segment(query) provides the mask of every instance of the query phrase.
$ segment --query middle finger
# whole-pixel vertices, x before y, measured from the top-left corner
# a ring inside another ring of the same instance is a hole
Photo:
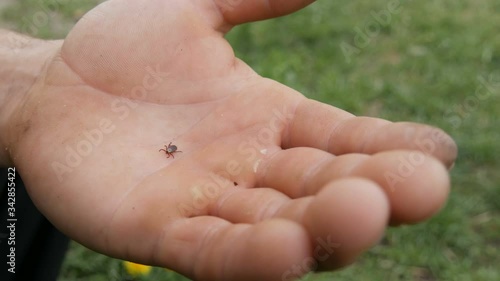
[[[295,148],[280,151],[262,163],[257,172],[257,186],[269,186],[283,193],[292,198],[297,198],[317,194],[328,182],[348,177],[358,177],[367,179],[377,183],[385,192],[389,200],[391,208],[391,219],[393,223],[413,223],[424,219],[435,213],[443,204],[449,191],[449,178],[446,168],[437,160],[421,152],[400,150],[379,153],[374,155],[356,154],[348,154],[336,156],[318,149],[308,148]]]

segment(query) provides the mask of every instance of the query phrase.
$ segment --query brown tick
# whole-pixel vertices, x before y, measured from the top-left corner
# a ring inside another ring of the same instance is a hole
[[[177,146],[173,145],[170,145],[173,143],[171,142],[167,145],[169,146],[165,145],[165,149],[160,149],[159,152],[163,151],[168,155],[167,158],[170,158],[171,155],[174,159],[175,158],[174,155],[175,152],[183,152],[176,149],[178,149]]]

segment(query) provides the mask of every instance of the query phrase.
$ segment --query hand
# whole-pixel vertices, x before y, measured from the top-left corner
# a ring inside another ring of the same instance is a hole
[[[261,77],[235,56],[224,35],[233,25],[283,15],[302,8],[313,1],[260,1],[110,0],[92,10],[75,27],[64,42],[55,42],[47,53],[51,55],[43,72],[12,118],[10,157],[21,173],[35,204],[55,225],[72,238],[97,251],[123,259],[170,268],[196,280],[290,280],[312,269],[329,270],[348,264],[379,240],[388,224],[415,223],[435,214],[445,202],[449,188],[448,168],[456,158],[456,145],[443,131],[428,126],[409,123],[393,123],[381,119],[357,117],[334,107],[310,100],[286,86]],[[179,149],[171,157],[159,149],[171,142]]]

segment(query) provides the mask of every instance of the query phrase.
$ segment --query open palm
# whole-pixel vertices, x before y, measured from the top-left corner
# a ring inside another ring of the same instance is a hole
[[[380,119],[356,117],[339,109],[307,99],[290,88],[260,76],[236,57],[223,35],[235,24],[283,15],[306,6],[310,1],[259,1],[111,0],[97,7],[80,20],[64,42],[54,42],[53,57],[16,116],[17,132],[12,154],[36,205],[54,224],[72,238],[95,250],[124,259],[171,268],[196,280],[289,280],[316,269],[333,269],[352,262],[360,253],[376,243],[389,223],[413,223],[429,217],[442,207],[450,186],[446,169],[453,161],[457,152],[453,141],[440,130],[411,123],[393,123]],[[171,156],[160,150],[171,142],[179,149]]]

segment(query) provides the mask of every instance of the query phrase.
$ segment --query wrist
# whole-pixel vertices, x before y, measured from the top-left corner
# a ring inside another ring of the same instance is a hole
[[[10,158],[11,136],[13,135],[14,113],[21,110],[23,102],[26,98],[35,82],[42,72],[45,66],[57,50],[61,43],[57,41],[48,41],[32,38],[6,30],[0,30],[0,135],[0,167],[13,164]]]

